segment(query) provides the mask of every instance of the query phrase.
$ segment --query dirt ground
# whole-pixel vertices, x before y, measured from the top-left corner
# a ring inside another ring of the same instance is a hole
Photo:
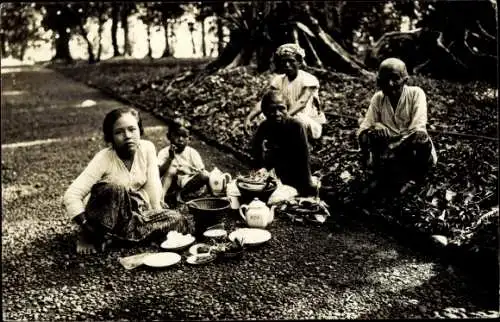
[[[456,270],[398,244],[395,240],[361,224],[353,223],[318,227],[293,225],[283,218],[277,218],[269,228],[273,236],[270,243],[246,253],[243,260],[192,267],[183,262],[166,270],[153,270],[142,267],[127,272],[119,263],[117,258],[146,251],[161,251],[153,247],[114,249],[102,255],[76,256],[74,249],[74,229],[68,221],[61,203],[61,195],[98,150],[104,147],[100,130],[105,113],[121,104],[86,86],[70,80],[52,71],[38,67],[2,69],[1,133],[2,137],[2,249],[3,319],[8,320],[51,320],[180,319],[278,319],[337,318],[341,319],[451,317],[477,317],[489,310],[497,310],[498,294],[487,293]],[[209,170],[216,166],[235,175],[248,169],[233,157],[195,139],[191,145],[199,150]],[[143,112],[146,136],[159,150],[164,144],[164,127],[161,121]],[[230,228],[244,226],[241,221],[229,216],[225,221]],[[94,100],[96,105],[81,104],[87,100]]]

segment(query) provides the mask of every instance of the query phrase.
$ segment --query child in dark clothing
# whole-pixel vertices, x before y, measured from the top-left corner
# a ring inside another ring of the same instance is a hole
[[[274,168],[277,176],[282,183],[296,188],[300,195],[306,196],[310,196],[314,195],[316,188],[311,175],[310,160],[307,135],[305,129],[298,120],[292,118],[287,115],[287,103],[286,99],[283,95],[276,91],[271,90],[263,96],[261,108],[266,118],[260,125],[253,139],[253,155],[255,160],[254,169],[264,168],[270,170]]]

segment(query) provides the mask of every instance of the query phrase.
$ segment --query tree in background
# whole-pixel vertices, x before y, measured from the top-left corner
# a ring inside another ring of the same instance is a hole
[[[30,42],[41,40],[41,33],[37,24],[37,15],[38,11],[33,4],[25,3],[20,3],[11,2],[1,4],[1,23],[0,30],[1,52],[2,57],[11,55],[13,57],[22,60]]]
[[[306,64],[322,67],[330,67],[342,72],[364,75],[372,75],[364,68],[363,63],[359,61],[348,52],[324,30],[322,25],[313,13],[313,6],[318,5],[318,2],[297,2],[289,1],[267,2],[256,2],[232,2],[228,3],[223,17],[228,23],[231,33],[230,41],[217,60],[207,66],[208,70],[223,68],[230,68],[240,65],[246,65],[253,61],[257,62],[258,68],[262,71],[270,68],[272,55],[277,47],[286,42],[299,43],[306,51]]]
[[[129,27],[128,20],[129,16],[138,11],[138,5],[133,2],[120,2],[120,17],[121,25],[124,31],[124,50],[123,55],[128,56],[132,56],[132,48],[130,43],[129,34]]]
[[[120,13],[120,7],[118,3],[116,2],[112,2],[111,5],[111,17],[112,21],[111,32],[111,36],[113,52],[113,57],[117,57],[120,56],[120,53],[118,45],[117,36],[118,28]]]
[[[97,19],[98,27],[98,43],[97,56],[96,61],[100,61],[102,53],[102,43],[104,27],[105,22],[110,18],[112,9],[111,4],[106,2],[96,2],[92,4],[92,10],[91,15]]]
[[[71,8],[71,4],[55,3],[41,3],[36,5],[38,9],[42,10],[44,16],[42,21],[42,25],[44,28],[52,30],[55,34],[55,48],[56,52],[52,60],[62,60],[70,63],[72,59],[69,48],[69,41],[71,37],[71,33],[78,25],[80,19],[78,9],[76,11]]]
[[[185,7],[181,3],[175,2],[156,2],[151,4],[152,5],[147,8],[155,12],[153,13],[161,23],[163,27],[165,35],[165,48],[162,57],[169,57],[174,55],[174,51],[170,43],[170,37],[174,34],[173,30],[173,26],[179,18],[183,15],[185,11]]]
[[[409,1],[396,5],[400,15],[410,15],[417,22],[414,29],[402,32],[398,31],[386,33],[371,47],[365,61],[368,66],[375,67],[380,61],[389,56],[399,57],[406,61],[410,72],[428,74],[438,78],[482,79],[496,81],[497,59],[497,5],[495,0],[479,1]]]

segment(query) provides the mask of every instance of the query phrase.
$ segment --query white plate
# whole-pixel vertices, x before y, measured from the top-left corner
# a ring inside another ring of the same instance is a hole
[[[201,254],[199,253],[198,252],[198,248],[204,246],[205,246],[209,248],[211,247],[207,244],[203,243],[199,243],[194,245],[189,248],[189,253],[192,255],[196,255]],[[200,253],[202,254],[206,254],[207,253]]]
[[[213,261],[216,257],[215,255],[211,254],[204,254],[202,255],[192,255],[188,257],[187,257],[186,261],[188,264],[195,265],[200,265],[207,264]],[[203,260],[198,262],[197,259],[199,258],[203,258]]]
[[[160,246],[162,248],[168,250],[178,250],[183,249],[188,246],[195,242],[195,237],[193,236],[189,236],[189,238],[183,239],[183,243],[179,243],[177,240],[173,242],[172,240],[168,239],[163,242]]]
[[[271,233],[265,229],[251,228],[241,228],[234,231],[229,234],[229,239],[234,242],[236,238],[244,240],[244,245],[259,245],[268,241],[271,237]]]
[[[223,229],[211,229],[206,231],[202,234],[206,237],[213,238],[218,238],[227,236],[227,231]]]
[[[144,265],[157,268],[162,267],[166,267],[177,264],[181,260],[181,256],[178,254],[171,252],[163,252],[161,253],[157,253],[149,255],[143,260]]]

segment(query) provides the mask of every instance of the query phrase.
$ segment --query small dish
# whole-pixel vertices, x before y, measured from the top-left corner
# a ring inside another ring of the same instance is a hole
[[[271,239],[271,233],[265,229],[253,228],[241,228],[234,231],[229,234],[229,239],[234,242],[237,239],[243,240],[245,245],[256,246],[265,243]]]
[[[186,261],[188,264],[195,265],[200,265],[207,264],[215,260],[216,256],[211,254],[201,254],[197,255],[192,255],[188,257],[187,257]]]
[[[203,234],[203,236],[210,238],[223,238],[227,236],[227,231],[223,229],[208,229],[210,230],[206,230]]]
[[[159,253],[151,254],[145,257],[143,261],[143,264],[147,266],[157,268],[161,268],[171,266],[176,264],[181,261],[181,256],[178,254],[171,252],[161,252],[163,253]]]
[[[206,247],[210,251],[210,247],[208,244],[202,243],[197,243],[199,244],[192,245],[188,250],[191,255],[197,255],[204,254],[208,254],[209,252],[201,252],[200,254],[199,249],[202,247]]]

